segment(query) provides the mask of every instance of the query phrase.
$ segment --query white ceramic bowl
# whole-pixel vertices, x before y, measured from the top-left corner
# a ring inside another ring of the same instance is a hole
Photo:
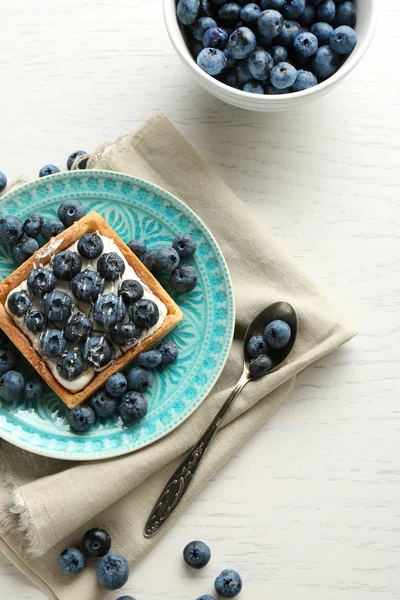
[[[164,0],[164,17],[169,36],[176,50],[186,67],[195,77],[200,85],[210,93],[223,101],[243,109],[264,112],[282,111],[300,106],[314,99],[320,98],[331,90],[352,71],[364,55],[372,40],[376,26],[379,0],[357,0],[357,23],[356,27],[358,39],[357,46],[339,70],[332,77],[312,88],[302,91],[289,94],[273,95],[258,95],[238,90],[220,82],[207,74],[197,65],[188,48],[177,19],[176,12],[176,0]]]

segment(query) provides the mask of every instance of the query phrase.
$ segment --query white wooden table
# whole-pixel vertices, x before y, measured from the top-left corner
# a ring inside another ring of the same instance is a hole
[[[322,600],[386,600],[400,598],[400,362],[399,355],[400,271],[400,211],[399,207],[400,113],[398,60],[400,7],[397,0],[383,0],[379,29],[369,53],[350,79],[328,97],[291,114],[263,115],[241,111],[218,102],[191,82],[175,54],[164,30],[160,0],[34,0],[0,2],[0,104],[1,126],[0,168],[13,177],[23,172],[32,178],[45,163],[64,165],[69,152],[79,148],[91,150],[99,143],[136,128],[147,118],[163,110],[249,206],[330,292],[359,326],[360,335],[346,347],[325,358],[300,376],[294,393],[270,421],[213,480],[170,533],[134,572],[127,590],[139,600],[190,600],[212,591],[211,569],[191,576],[181,563],[181,549],[188,540],[201,537],[212,545],[214,570],[230,566],[242,572],[245,582],[242,600]],[[0,557],[0,597],[9,600],[40,600],[44,596],[4,558]]]

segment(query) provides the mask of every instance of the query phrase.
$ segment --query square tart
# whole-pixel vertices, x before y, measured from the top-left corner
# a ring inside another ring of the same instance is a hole
[[[110,376],[123,369],[140,353],[146,351],[168,334],[181,320],[183,315],[181,310],[164,289],[138,258],[99,214],[93,211],[53,238],[30,258],[4,280],[0,285],[0,327],[48,385],[63,401],[70,408],[77,406],[86,400],[95,392],[102,387]],[[111,239],[123,255],[128,264],[132,267],[142,282],[163,302],[167,309],[167,314],[161,326],[150,335],[128,350],[103,370],[97,373],[90,383],[84,388],[76,393],[68,390],[57,381],[44,359],[35,349],[30,340],[16,324],[6,310],[5,305],[9,293],[27,279],[31,271],[39,264],[43,266],[47,265],[53,256],[69,247],[76,242],[85,234],[96,232]]]

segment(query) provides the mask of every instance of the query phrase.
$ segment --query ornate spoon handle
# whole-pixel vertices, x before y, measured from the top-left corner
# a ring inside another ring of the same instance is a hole
[[[236,398],[250,379],[246,371],[245,371],[228,398],[202,436],[192,448],[187,456],[173,474],[170,478],[159,498],[154,506],[146,523],[144,533],[145,537],[150,537],[156,534],[172,513],[183,497],[190,484],[199,465],[210,443],[214,437],[225,415]]]

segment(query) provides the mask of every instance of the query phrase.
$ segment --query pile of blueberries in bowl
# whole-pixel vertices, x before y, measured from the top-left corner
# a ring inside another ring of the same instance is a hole
[[[357,45],[357,35],[354,28],[356,21],[356,5],[349,0],[258,0],[249,3],[245,0],[230,2],[223,0],[178,0],[176,9],[178,21],[184,29],[185,37],[190,50],[199,67],[209,75],[233,88],[256,94],[284,94],[301,91],[313,87],[334,75]]]

